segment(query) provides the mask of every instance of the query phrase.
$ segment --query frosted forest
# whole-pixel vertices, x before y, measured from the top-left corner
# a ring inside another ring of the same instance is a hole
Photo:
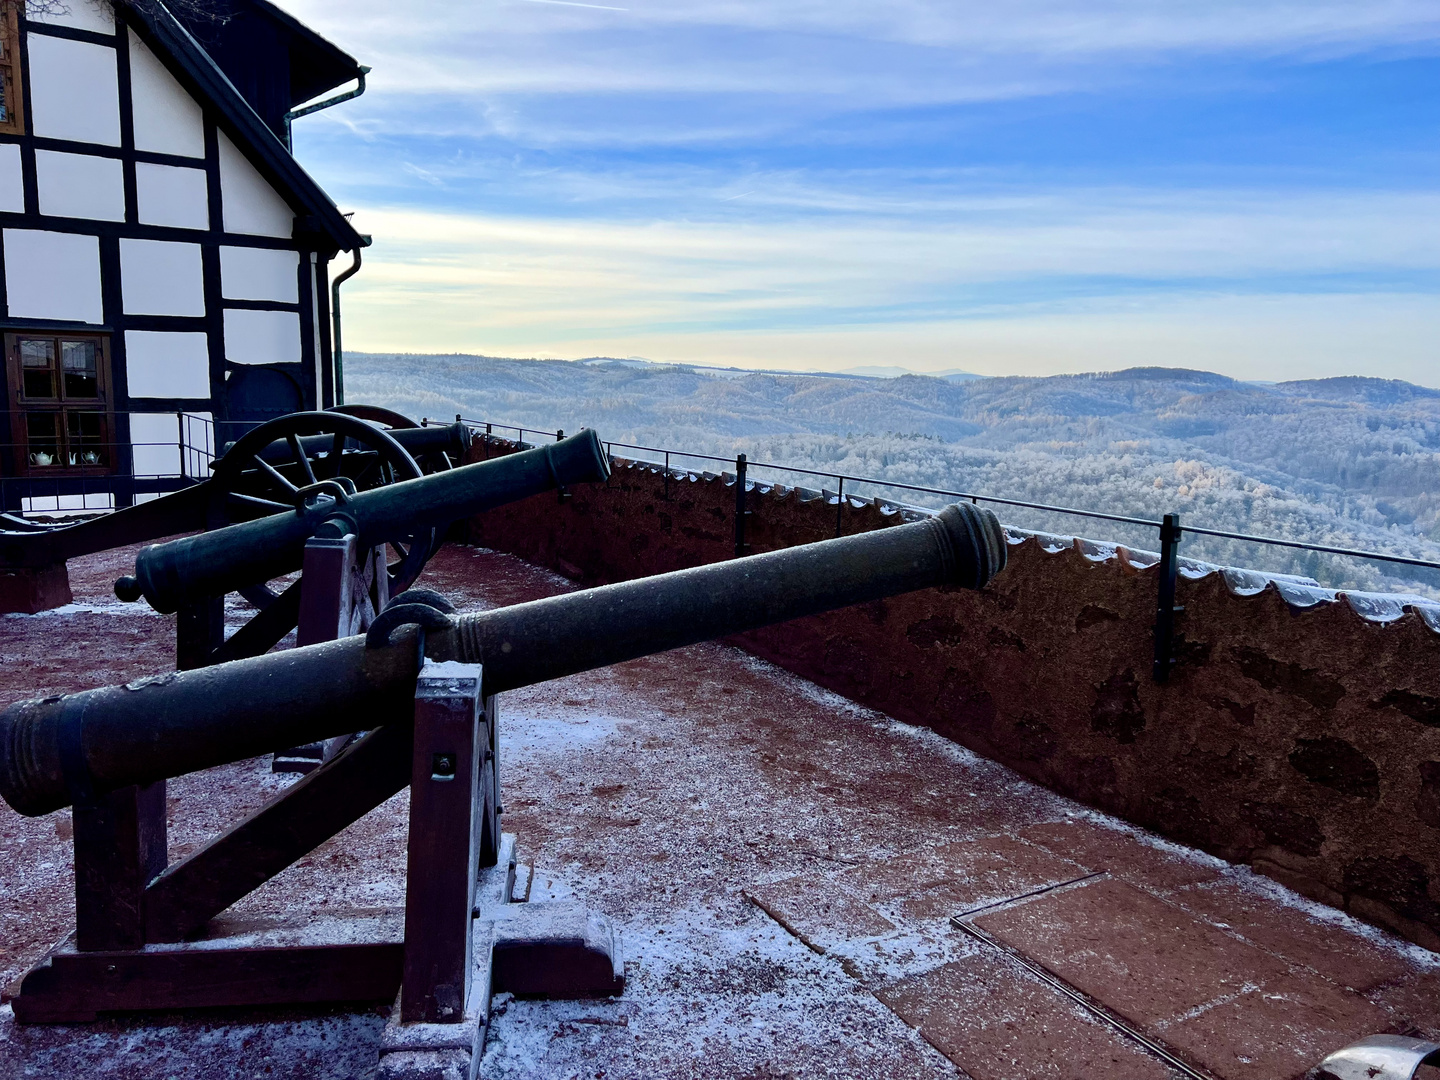
[[[595,427],[605,440],[669,449],[674,467],[717,472],[734,467],[682,453],[730,459],[742,452],[755,462],[1148,519],[1178,512],[1183,524],[1440,561],[1440,390],[1361,376],[1257,385],[1193,369],[1137,368],[1112,373],[1016,378],[773,374],[599,358],[578,361],[524,360],[462,355],[348,354],[345,369],[347,399],[383,405],[416,417],[470,419],[553,431]],[[1440,572],[1190,534],[1181,549],[1190,558],[1316,578],[1325,587],[1440,594]],[[1006,524],[1155,549],[1155,529],[996,504]],[[754,480],[836,491],[837,480],[751,465]],[[846,480],[845,493],[934,506],[944,498]],[[660,460],[657,453],[615,447],[616,455]]]

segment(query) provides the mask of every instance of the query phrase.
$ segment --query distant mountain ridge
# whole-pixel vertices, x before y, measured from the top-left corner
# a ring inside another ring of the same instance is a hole
[[[1207,371],[1153,367],[1077,375],[951,379],[911,374],[889,377],[759,372],[636,362],[510,360],[490,357],[351,354],[346,358],[349,396],[420,416],[464,416],[543,429],[594,427],[609,440],[763,461],[1143,517],[1178,511],[1191,524],[1372,549],[1440,562],[1440,391],[1404,382],[1354,376],[1257,385]],[[1440,577],[1193,537],[1185,549],[1196,557],[1315,575],[1331,585],[1440,588]],[[1007,509],[1006,521],[1155,546],[1149,532]]]

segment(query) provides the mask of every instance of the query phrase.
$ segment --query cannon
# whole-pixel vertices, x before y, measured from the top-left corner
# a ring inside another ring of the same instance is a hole
[[[957,504],[915,523],[602,587],[451,619],[426,631],[426,657],[483,666],[486,696],[746,630],[934,585],[979,588],[1005,564],[1005,538],[992,513]],[[419,658],[414,644],[375,648],[375,630],[391,625],[389,619],[371,628],[373,633],[63,697],[16,703],[0,715],[0,795],[21,814],[44,814],[70,804],[63,733],[83,724],[83,776],[100,789],[147,783],[265,753],[289,738],[320,739],[378,727],[412,696]],[[488,467],[526,456],[512,454]]]
[[[117,581],[116,594],[127,601],[143,597],[160,613],[173,613],[184,605],[276,578],[301,568],[307,539],[320,534],[334,538],[354,533],[358,547],[370,548],[404,539],[418,544],[427,557],[426,542],[416,538],[461,518],[534,494],[572,483],[602,481],[609,475],[604,453],[594,432],[587,430],[559,442],[426,477],[357,493],[334,481],[317,481],[293,491],[294,512],[266,516],[226,528],[149,546],[138,555],[135,576]],[[406,572],[403,581],[408,585],[415,575]]]
[[[462,616],[399,596],[366,634],[107,688],[18,703],[0,713],[0,796],[24,815],[74,806],[77,897],[77,933],[28,974],[12,1007],[22,1023],[92,1020],[97,1013],[195,1006],[318,1003],[400,997],[382,1044],[381,1076],[446,1075],[441,1063],[420,1070],[415,1057],[462,1051],[472,1065],[484,1030],[488,989],[561,996],[616,992],[624,983],[617,936],[602,916],[580,909],[508,904],[514,840],[500,832],[495,753],[498,693],[770,624],[929,587],[981,588],[1006,565],[1006,536],[991,512],[961,503],[918,522]],[[411,791],[409,865],[403,934],[395,922],[266,936],[225,922],[223,910],[408,785]],[[164,779],[248,757],[297,740],[318,740],[359,730],[368,733],[210,844],[167,868],[165,856]]]
[[[0,569],[40,569],[100,551],[202,529],[210,529],[259,516],[294,509],[277,499],[273,476],[254,459],[256,454],[291,480],[305,475],[297,457],[303,456],[312,474],[320,478],[346,477],[362,488],[452,466],[470,445],[470,429],[463,423],[421,426],[396,412],[358,404],[318,413],[295,413],[269,422],[230,446],[212,466],[213,475],[151,500],[71,525],[45,525],[10,514],[0,514]],[[290,444],[291,436],[298,440],[299,452]]]
[[[329,434],[305,436],[290,429],[285,440],[272,439],[263,429],[241,439],[222,459],[222,470],[253,466],[271,480],[271,505],[285,509],[209,531],[145,547],[137,557],[135,575],[119,578],[114,589],[121,600],[146,599],[159,613],[177,613],[177,667],[189,669],[265,653],[295,628],[301,646],[364,631],[393,596],[409,588],[438,547],[450,522],[544,491],[608,478],[608,461],[594,432],[586,430],[552,444],[424,476],[414,467],[403,473],[382,458],[377,484],[364,491],[342,473],[320,479],[310,464],[307,442],[333,439]],[[274,770],[307,772],[342,744],[314,742],[276,754]],[[229,638],[225,637],[223,596],[237,591],[260,610]],[[265,583],[297,570],[303,574],[277,595]],[[389,563],[387,548],[400,556]]]

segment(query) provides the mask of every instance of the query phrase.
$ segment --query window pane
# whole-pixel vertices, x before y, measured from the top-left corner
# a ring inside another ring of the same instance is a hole
[[[64,395],[68,398],[98,398],[97,350],[95,341],[61,341],[62,366],[64,377]]]
[[[58,413],[29,413],[25,415],[28,437],[28,457],[30,465],[41,467],[60,464]]]
[[[28,398],[56,398],[54,378],[54,342],[47,339],[22,339],[19,344],[22,368],[22,394]]]
[[[66,414],[68,442],[68,464],[83,466],[99,466],[108,464],[108,457],[103,414],[87,412],[70,412]]]
[[[8,78],[5,73],[0,72],[0,123],[8,123],[11,119],[9,103]],[[3,52],[3,38],[0,38],[0,59],[4,59]]]

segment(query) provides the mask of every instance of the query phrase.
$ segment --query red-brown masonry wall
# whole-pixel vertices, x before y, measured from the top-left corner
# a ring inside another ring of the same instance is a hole
[[[1010,566],[982,592],[930,590],[749,633],[736,641],[753,653],[897,719],[934,730],[1065,794],[1178,840],[1254,867],[1311,896],[1440,950],[1440,638],[1412,611],[1388,625],[1365,621],[1342,602],[1293,611],[1272,587],[1253,597],[1234,596],[1219,574],[1179,583],[1181,661],[1168,685],[1150,681],[1157,573],[1116,558],[1097,563],[1074,548],[1051,554],[1029,540],[1010,549]],[[589,586],[733,558],[735,492],[729,478],[684,478],[621,462],[608,484],[576,488],[565,501],[543,495],[472,519],[469,539],[557,570]],[[749,493],[748,539],[756,553],[834,536],[835,501],[756,489]],[[847,504],[841,511],[846,533],[889,527],[901,516]]]

